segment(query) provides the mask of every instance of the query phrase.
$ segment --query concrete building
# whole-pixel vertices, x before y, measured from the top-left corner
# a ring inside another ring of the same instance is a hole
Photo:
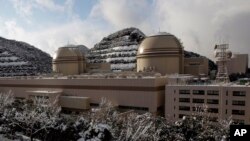
[[[147,37],[143,40],[138,49],[137,56],[137,72],[142,71],[153,71],[161,73],[163,75],[168,74],[179,73],[179,74],[184,72],[183,63],[184,65],[184,52],[182,44],[180,42],[175,36],[168,33],[159,33],[159,34]]]
[[[86,65],[87,69],[86,67],[86,72],[95,73],[100,72],[105,73],[106,72],[110,72],[111,71],[111,67],[110,63],[87,63]]]
[[[190,58],[184,58],[184,73],[186,74],[190,74],[196,76],[203,75],[201,74],[205,75],[208,75],[209,73],[209,60],[207,58],[203,57],[194,57]]]
[[[93,76],[95,75],[78,76],[72,79],[72,78],[63,77],[57,78],[48,78],[44,77],[40,79],[38,78],[29,78],[29,77],[21,79],[9,78],[0,78],[0,92],[12,90],[16,97],[21,98],[29,98],[38,96],[45,96],[49,98],[52,98],[59,95],[59,102],[63,108],[66,108],[80,110],[89,109],[88,103],[91,105],[95,105],[99,104],[102,98],[106,98],[114,104],[120,108],[127,109],[139,109],[150,112],[156,114],[159,112],[159,109],[163,109],[164,105],[164,98],[165,90],[166,78],[162,77],[146,77],[144,78],[132,76],[128,78],[119,75],[109,74],[111,76]]]
[[[240,85],[234,85],[236,84],[228,85],[213,84],[207,85],[209,84],[203,85],[180,85],[166,85],[165,94],[165,116],[169,116],[173,118],[173,119],[177,119],[181,118],[186,115],[191,115],[198,107],[202,107],[206,105],[211,117],[215,120],[220,119],[224,119],[232,116],[233,121],[248,124],[250,123],[250,108],[249,110],[250,104],[250,86]]]
[[[192,80],[195,78],[190,75],[184,75],[163,77],[157,76],[140,76],[140,73],[128,76],[110,73],[106,76],[92,75],[80,75],[74,78],[61,77],[59,78],[40,78],[28,77],[20,79],[10,78],[0,78],[0,92],[12,90],[16,98],[25,98],[30,99],[38,97],[45,97],[52,100],[57,97],[59,97],[59,103],[63,109],[78,110],[88,110],[90,106],[99,104],[102,98],[107,98],[120,109],[131,109],[143,111],[148,111],[154,114],[164,113],[166,117],[171,117],[174,119],[179,119],[186,115],[191,115],[199,107],[206,105],[211,117],[215,120],[220,119],[224,119],[232,115],[233,121],[249,124],[250,122],[250,102],[250,86],[246,85],[228,84],[213,84],[209,82],[201,83],[197,82],[193,83]]]
[[[228,74],[237,73],[246,73],[246,72],[248,68],[248,54],[233,54],[232,58],[229,60],[227,64]]]

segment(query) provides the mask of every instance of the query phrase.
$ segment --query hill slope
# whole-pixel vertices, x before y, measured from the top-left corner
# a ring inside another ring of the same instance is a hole
[[[35,75],[39,73],[50,73],[51,71],[51,65],[52,59],[50,55],[24,42],[14,41],[16,40],[10,40],[0,37],[0,76],[20,76],[31,75]]]
[[[88,56],[89,62],[94,63],[107,62],[111,63],[111,69],[114,71],[132,70],[135,69],[136,65],[136,56],[139,45],[142,40],[146,37],[144,33],[138,29],[133,27],[131,28],[127,28],[116,32],[105,37],[91,49],[90,50]],[[185,57],[199,57],[200,55],[196,53],[185,51],[184,54]],[[213,61],[209,60],[209,66],[210,70],[216,69],[216,66]]]
[[[90,49],[88,57],[89,61],[89,62],[94,63],[107,62],[111,64],[111,69],[114,71],[127,70],[131,70],[135,69],[136,65],[136,56],[137,50],[141,41],[144,39],[145,35],[139,29],[135,28],[128,28],[121,30],[114,33],[106,37],[105,37],[91,49]]]

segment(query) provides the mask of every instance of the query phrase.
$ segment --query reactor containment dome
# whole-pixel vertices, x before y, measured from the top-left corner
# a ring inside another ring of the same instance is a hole
[[[141,43],[138,49],[137,56],[137,72],[146,71],[153,71],[161,73],[162,75],[169,74],[173,74],[177,73],[180,74],[184,72],[183,64],[184,62],[184,52],[183,47],[179,40],[173,35],[165,32],[160,32],[160,33],[145,38]]]
[[[86,69],[86,60],[84,54],[76,47],[72,45],[66,45],[68,46],[61,47],[59,48],[53,58],[53,63],[52,61],[53,67],[53,72],[60,73],[64,75],[72,75],[84,73]]]

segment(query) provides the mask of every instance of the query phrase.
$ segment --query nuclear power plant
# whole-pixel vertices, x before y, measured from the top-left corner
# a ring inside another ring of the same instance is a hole
[[[137,72],[156,72],[162,75],[171,74],[191,74],[197,76],[201,74],[205,75],[209,74],[208,59],[203,57],[184,58],[184,50],[182,45],[178,39],[174,35],[163,32],[145,38],[139,46],[137,53],[136,59],[137,65]],[[86,55],[77,48],[71,45],[69,45],[64,47],[60,47],[57,51],[53,59],[53,71],[65,75],[78,75],[84,73],[90,72],[94,70],[97,72],[104,71],[110,71],[110,66],[106,63],[88,63],[86,60]]]
[[[17,98],[30,98],[43,95],[49,98],[53,98],[59,95],[59,102],[63,109],[70,110],[88,110],[91,106],[98,105],[102,98],[107,98],[120,109],[131,109],[139,111],[148,111],[156,115],[163,114],[167,117],[175,119],[181,118],[186,115],[191,115],[194,109],[205,104],[215,121],[221,118],[226,118],[232,115],[233,119],[238,122],[245,123],[250,123],[250,102],[250,86],[248,80],[243,84],[230,83],[228,77],[229,73],[245,72],[248,67],[248,55],[232,54],[229,50],[228,45],[215,45],[215,56],[217,60],[218,69],[216,82],[209,79],[210,70],[209,69],[209,60],[205,57],[193,57],[185,58],[182,44],[177,37],[169,33],[162,32],[155,35],[146,37],[140,44],[136,56],[136,68],[134,71],[112,72],[110,64],[106,62],[90,63],[87,58],[86,54],[73,45],[67,45],[63,47],[59,47],[53,59],[52,65],[53,71],[52,75],[33,77],[21,77],[0,78],[0,90],[5,91],[12,90]]]

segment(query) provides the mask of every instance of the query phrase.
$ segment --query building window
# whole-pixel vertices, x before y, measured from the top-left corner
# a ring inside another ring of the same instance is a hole
[[[147,111],[150,110],[146,107],[140,107],[126,106],[118,106],[119,109],[131,109],[143,111]]]
[[[226,100],[226,105],[228,105],[228,100]]]
[[[49,99],[49,96],[39,95],[30,95],[30,98],[37,99]]]
[[[198,107],[192,107],[192,111],[198,111]]]
[[[232,110],[232,115],[245,115],[245,111],[243,110]]]
[[[209,121],[216,122],[218,122],[218,118],[216,117],[209,117]]]
[[[204,103],[204,99],[193,99],[193,103]]]
[[[233,119],[234,124],[244,124],[244,120],[237,119]]]
[[[205,112],[206,109],[202,108],[204,107],[197,106],[196,107],[192,107],[192,111],[199,112]]]
[[[190,98],[179,98],[179,102],[188,103],[190,103]]]
[[[228,96],[228,91],[226,91],[226,96]]]
[[[199,66],[201,64],[198,62],[190,62],[189,65],[194,66]]]
[[[204,95],[205,93],[205,91],[203,90],[193,90],[193,94],[196,95]]]
[[[179,106],[179,110],[182,111],[190,111],[190,107],[188,106]]]
[[[208,112],[213,113],[218,113],[219,112],[218,108],[208,108]]]
[[[187,115],[183,114],[179,114],[179,118],[182,118]]]
[[[246,96],[246,92],[244,91],[233,91],[233,96]]]
[[[225,114],[227,114],[227,110],[226,108]]]
[[[232,105],[243,106],[245,106],[245,101],[241,101],[233,100],[232,103]]]
[[[190,94],[190,90],[179,90],[179,94]]]
[[[217,90],[208,90],[207,93],[207,95],[219,95],[219,91]]]
[[[219,100],[215,99],[207,99],[207,104],[219,104]]]

